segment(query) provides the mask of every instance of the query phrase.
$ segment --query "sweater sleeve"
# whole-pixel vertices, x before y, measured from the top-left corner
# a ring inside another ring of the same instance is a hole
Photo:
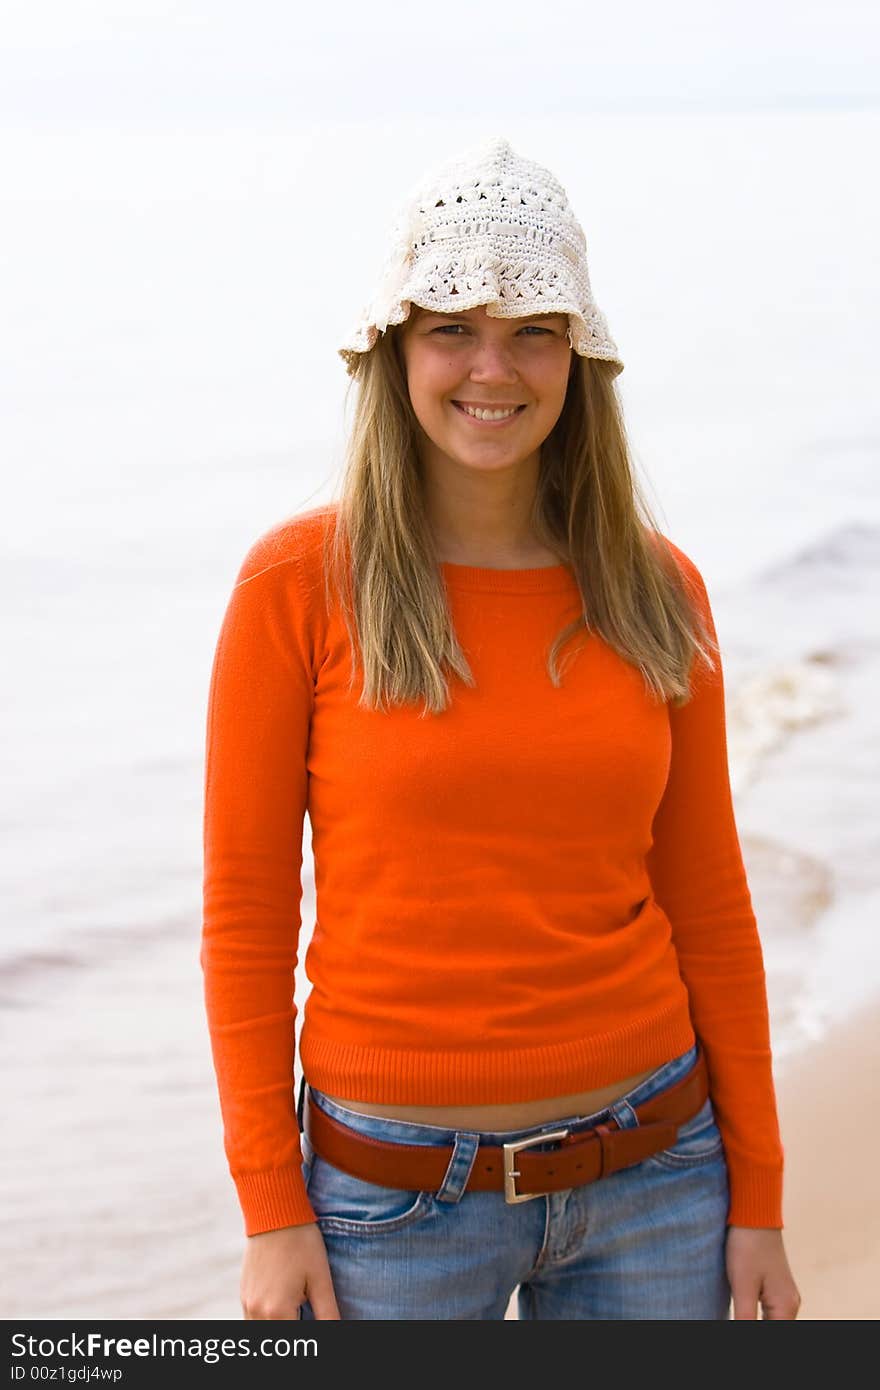
[[[203,924],[200,955],[209,1032],[223,1123],[225,1152],[248,1234],[317,1220],[305,1190],[294,1090],[295,1030],[294,976],[299,942],[303,824],[307,800],[307,747],[314,689],[305,609],[295,559],[280,560],[264,537],[251,548],[242,566],[223,619],[213,663],[208,698],[204,810]]]
[[[729,779],[723,674],[720,657],[713,654],[715,671],[698,654],[692,674],[691,699],[681,707],[668,706],[672,741],[671,764],[665,792],[655,817],[648,866],[655,897],[669,918],[681,975],[688,991],[693,1028],[705,1051],[712,1099],[724,1145],[730,1181],[729,1225],[782,1228],[782,1152],[776,1107],[763,955],[738,838]],[[678,551],[686,581],[714,640],[717,636],[705,585],[695,565]]]

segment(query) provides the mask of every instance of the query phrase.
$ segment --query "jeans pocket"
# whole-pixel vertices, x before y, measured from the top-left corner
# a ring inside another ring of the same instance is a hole
[[[414,1225],[428,1216],[435,1208],[433,1191],[413,1191],[381,1186],[347,1173],[311,1150],[306,1179],[308,1196],[322,1232],[356,1235],[390,1234]]]
[[[723,1152],[723,1140],[717,1124],[711,1099],[707,1098],[700,1110],[679,1128],[676,1140],[672,1146],[649,1157],[647,1162],[670,1168],[690,1167],[713,1161]]]

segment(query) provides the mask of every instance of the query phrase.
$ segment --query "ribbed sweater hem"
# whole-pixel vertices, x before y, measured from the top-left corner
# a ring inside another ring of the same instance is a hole
[[[487,1048],[475,1051],[392,1049],[382,1046],[356,1045],[321,1036],[306,1017],[299,1046],[302,1068],[307,1082],[317,1089],[342,1098],[390,1105],[474,1105],[524,1102],[601,1087],[627,1075],[660,1066],[692,1047],[695,1038],[686,1002],[676,1002],[659,1013],[634,1020],[613,1032],[527,1048]]]

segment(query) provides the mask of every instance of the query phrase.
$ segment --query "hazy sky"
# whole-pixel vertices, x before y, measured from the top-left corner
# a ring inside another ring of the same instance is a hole
[[[338,0],[305,4],[283,0],[4,0],[0,25],[0,121],[118,123],[202,122],[407,115],[537,115],[563,112],[673,110],[863,109],[880,105],[880,9],[874,0],[520,0],[409,0]]]

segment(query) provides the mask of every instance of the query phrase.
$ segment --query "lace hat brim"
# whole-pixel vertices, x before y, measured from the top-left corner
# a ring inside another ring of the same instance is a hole
[[[492,295],[487,296],[486,286],[450,296],[450,302],[439,305],[435,297],[420,291],[417,286],[403,288],[399,297],[388,307],[387,314],[371,316],[368,312],[338,350],[350,376],[355,374],[360,357],[373,349],[379,337],[389,326],[401,324],[409,317],[412,305],[450,313],[484,305],[488,316],[494,318],[526,317],[530,313],[566,313],[569,320],[568,338],[573,350],[582,356],[596,358],[610,362],[615,367],[612,375],[616,376],[624,369],[616,345],[610,336],[604,316],[596,306],[583,313],[571,307],[571,299],[564,294],[549,295],[540,310],[525,310],[502,292],[501,286],[495,284]]]

